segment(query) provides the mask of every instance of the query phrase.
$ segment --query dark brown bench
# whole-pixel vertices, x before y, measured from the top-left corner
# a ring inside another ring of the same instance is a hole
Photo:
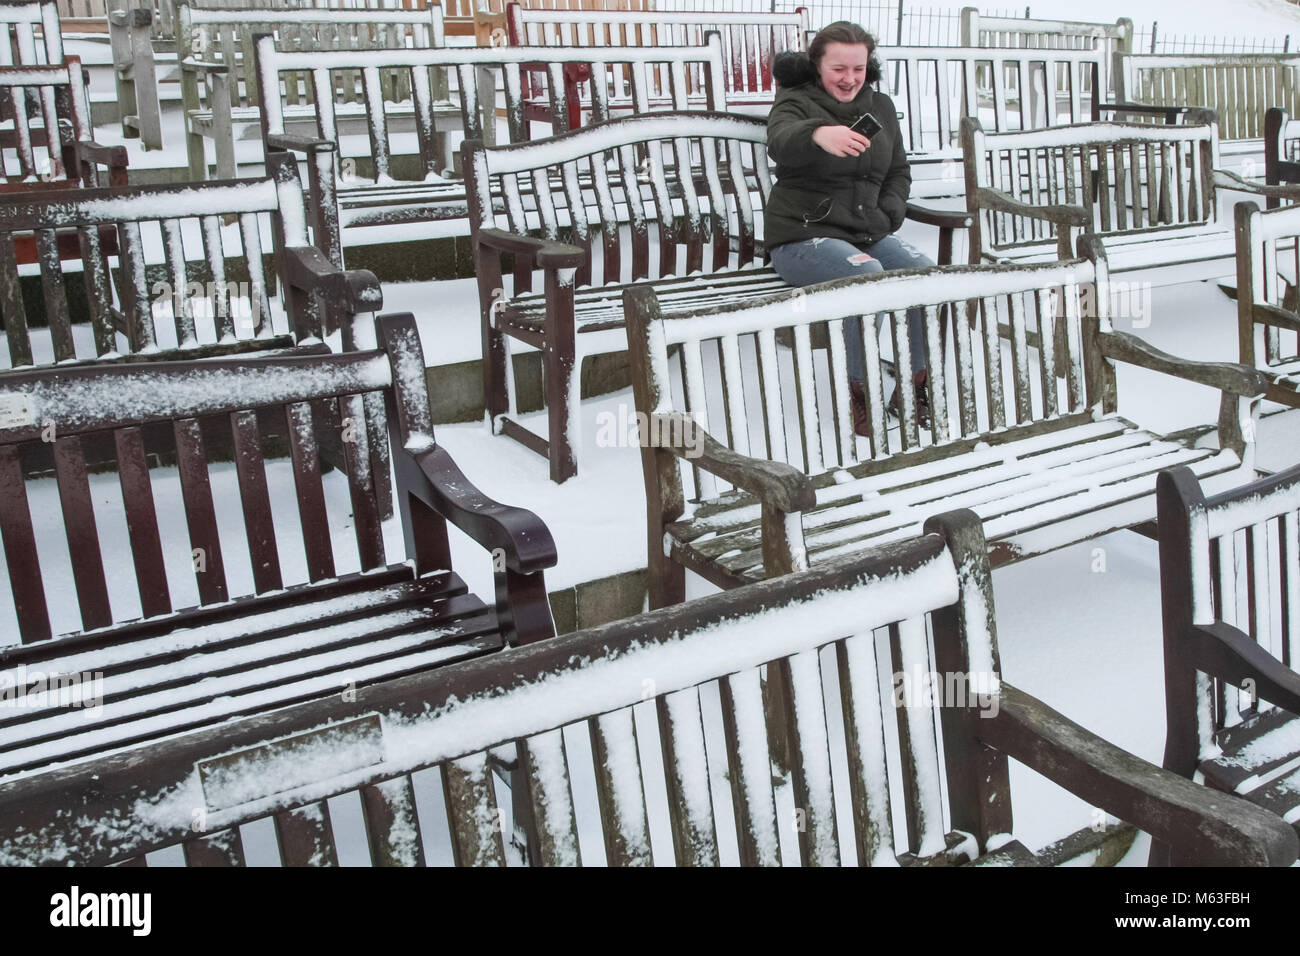
[[[130,355],[149,360],[205,357],[286,347],[305,340],[320,340],[333,329],[325,320],[373,311],[383,303],[380,288],[372,273],[345,273],[331,266],[309,241],[302,190],[293,161],[273,160],[269,177],[206,184],[0,192],[0,298],[10,367]],[[25,302],[18,263],[39,262],[39,296]],[[37,327],[40,305],[46,328]],[[86,314],[73,313],[73,301]]]
[[[1300,134],[1285,109],[1273,107],[1267,111],[1265,118],[1265,152],[1264,156],[1265,184],[1272,185],[1300,184]],[[1273,209],[1281,204],[1281,198],[1270,196],[1267,200],[1268,208]]]
[[[1262,211],[1254,202],[1242,202],[1235,206],[1239,361],[1260,370],[1268,379],[1267,399],[1300,408],[1300,276],[1300,204]]]
[[[1300,657],[1300,566],[1296,516],[1300,505],[1300,467],[1208,497],[1193,475],[1181,468],[1160,474],[1158,485],[1161,591],[1164,622],[1165,690],[1167,728],[1164,767],[1187,778],[1195,776],[1210,788],[1247,799],[1300,830],[1300,675],[1295,670]],[[1170,863],[1170,847],[1154,841],[1151,863]]]
[[[1000,679],[993,592],[978,518],[958,511],[927,522],[926,534],[796,574],[592,629],[316,700],[28,777],[0,781],[0,864],[156,864],[182,856],[189,865],[557,865],[837,865],[1051,865],[1096,856],[1101,866],[1121,858],[1133,839],[1133,828],[1107,820],[1033,852],[1016,837],[1008,763],[1019,761],[1106,812],[1174,845],[1177,864],[1289,865],[1297,859],[1297,835],[1267,812],[1165,772],[1103,740]],[[893,671],[895,685],[925,687],[937,675],[943,693],[881,693],[880,668]],[[578,825],[583,805],[593,807],[596,829]],[[497,801],[498,776],[511,780],[509,799]],[[335,811],[358,801],[362,823]],[[837,691],[823,689],[826,668],[837,670]]]
[[[320,345],[313,354],[47,369],[9,373],[4,380],[5,423],[0,435],[0,529],[9,586],[0,609],[20,642],[0,649],[0,665],[18,702],[0,711],[0,774],[28,773],[51,763],[102,755],[185,731],[216,727],[237,716],[254,719],[291,704],[352,694],[358,689],[554,634],[542,573],[556,561],[552,537],[536,515],[483,497],[434,439],[415,320],[408,314],[381,318],[378,349],[333,355]],[[385,542],[362,405],[369,394],[387,401],[403,546]],[[450,560],[448,521],[489,552],[497,593],[485,603],[467,590]],[[75,693],[40,696],[37,675],[90,675]],[[24,476],[23,461],[52,452],[54,477]],[[111,447],[110,471],[87,472],[90,445]],[[344,468],[322,474],[322,450],[342,447]],[[171,456],[144,453],[160,435],[167,439]],[[218,448],[234,460],[216,461]]]
[[[914,533],[935,507],[969,507],[982,517],[995,567],[1124,528],[1148,529],[1155,516],[1154,479],[1160,469],[1181,462],[1219,489],[1252,478],[1254,417],[1266,386],[1263,374],[1245,366],[1181,361],[1111,327],[1109,277],[1100,243],[1090,259],[1015,266],[948,266],[890,272],[684,312],[663,308],[660,287],[633,288],[624,295],[636,408],[650,430],[642,442],[652,607],[682,601],[686,569],[723,588],[770,578]],[[1126,362],[1203,384],[1221,393],[1220,424],[1163,437],[1117,414],[1116,362]],[[901,388],[900,421],[889,422],[886,354],[874,334],[864,335],[865,411],[871,438],[854,435],[843,322],[859,314],[882,315],[893,355],[905,357],[895,376],[911,386],[908,308],[924,311],[929,426],[919,423],[912,387]]]

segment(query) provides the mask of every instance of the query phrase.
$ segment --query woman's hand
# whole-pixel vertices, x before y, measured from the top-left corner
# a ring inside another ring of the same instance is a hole
[[[870,139],[844,125],[834,126],[820,126],[812,134],[813,142],[826,152],[838,157],[849,157],[858,156],[870,146]]]

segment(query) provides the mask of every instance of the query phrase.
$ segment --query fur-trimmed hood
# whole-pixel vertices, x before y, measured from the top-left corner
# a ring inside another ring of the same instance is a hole
[[[807,53],[800,51],[783,51],[774,58],[772,68],[772,76],[781,88],[788,89],[816,80],[817,72]],[[866,73],[866,84],[873,85],[879,81],[882,75],[880,60],[874,52],[868,61]]]

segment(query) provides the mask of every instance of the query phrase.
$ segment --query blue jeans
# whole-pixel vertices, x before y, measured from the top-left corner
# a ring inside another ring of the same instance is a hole
[[[910,245],[891,235],[863,250],[841,239],[819,238],[783,244],[770,250],[772,266],[781,278],[793,286],[804,286],[846,277],[863,275],[895,269],[933,266],[934,262]],[[845,319],[844,332],[847,355],[846,363],[849,380],[861,384],[865,379],[861,316]],[[921,307],[907,310],[911,369],[913,373],[925,368],[924,311]],[[877,334],[886,317],[877,315]],[[907,377],[900,368],[898,375],[900,381]],[[862,259],[863,251],[872,258]]]

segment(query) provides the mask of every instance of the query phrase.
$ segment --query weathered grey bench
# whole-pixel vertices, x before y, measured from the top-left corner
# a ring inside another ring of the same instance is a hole
[[[1104,237],[1112,274],[1142,270],[1143,281],[1161,284],[1226,276],[1235,273],[1235,240],[1232,226],[1218,213],[1219,188],[1257,195],[1300,196],[1300,187],[1268,187],[1219,168],[1218,137],[1213,114],[1190,110],[1183,124],[1175,126],[1128,123],[1092,123],[1028,132],[985,133],[977,119],[962,120],[967,206],[973,220],[969,230],[971,262],[1046,261],[1073,256],[1078,234],[1088,232]]]
[[[740,115],[691,110],[603,121],[549,140],[492,147],[466,142],[464,159],[482,321],[485,403],[495,430],[548,457],[552,481],[563,482],[573,475],[582,438],[577,427],[579,373],[584,356],[621,351],[626,347],[621,296],[627,284],[657,283],[673,311],[689,312],[722,299],[736,301],[788,287],[772,269],[762,267],[757,231],[771,183],[764,120]],[[545,436],[516,414],[506,372],[511,338],[544,351]],[[541,288],[533,287],[535,268],[542,271]]]
[[[1244,364],[1259,368],[1269,379],[1268,399],[1300,408],[1300,298],[1297,268],[1300,264],[1300,206],[1294,205],[1262,212],[1255,203],[1245,202],[1236,205],[1238,331],[1239,335],[1239,360]]]
[[[329,334],[325,315],[351,316],[376,310],[383,302],[378,284],[371,273],[344,273],[330,265],[308,239],[301,185],[292,161],[273,162],[270,177],[186,186],[165,185],[0,194],[0,311],[3,315],[9,364],[14,367],[133,354],[143,358],[196,358],[285,347]],[[36,329],[23,298],[18,263],[38,262],[45,327]],[[69,301],[79,302],[85,316],[74,314]]]
[[[441,7],[436,4],[424,10],[315,9],[212,9],[182,3],[176,10],[176,42],[182,107],[184,112],[188,163],[192,180],[208,179],[206,141],[212,140],[218,179],[236,176],[235,142],[249,132],[256,136],[259,100],[253,53],[254,36],[263,33],[273,34],[284,49],[312,51],[376,48],[441,47],[444,43]],[[118,46],[129,45],[130,61],[118,67],[119,100],[130,105],[124,109],[124,127],[157,127],[160,108],[156,94],[158,68],[154,58],[148,10],[128,11],[122,27],[133,35],[118,39]],[[403,99],[410,91],[389,85],[383,90],[387,99]]]
[[[1298,855],[1295,832],[1267,813],[1232,797],[1221,797],[1111,745],[1000,678],[993,594],[978,521],[967,511],[928,522],[926,535],[797,574],[601,627],[289,707],[259,719],[241,719],[50,771],[0,781],[0,863],[153,865],[181,857],[188,865],[581,865],[838,865],[1051,865],[1097,852],[1113,864],[1134,832],[1121,824],[1080,831],[1034,853],[1016,838],[1008,762],[1018,760],[1096,806],[1174,846],[1177,864],[1289,865]],[[942,689],[894,698],[881,691],[881,668],[900,686]],[[358,800],[363,828],[336,810]],[[498,776],[511,778],[510,799],[497,802]]]
[[[448,115],[454,113],[467,141],[496,142],[496,89],[504,90],[506,134],[511,142],[529,139],[530,120],[524,101],[525,75],[537,54],[526,49],[507,47],[313,53],[280,51],[268,38],[259,38],[256,49],[262,91],[280,90],[280,96],[265,95],[262,104],[264,149],[305,153],[322,248],[339,264],[348,228],[464,218],[469,213],[465,182],[456,176],[446,132]],[[633,98],[642,113],[651,110],[652,79],[661,69],[670,75],[671,105],[684,110],[699,85],[687,76],[700,77],[720,97],[722,61],[716,37],[701,47],[663,47],[550,48],[545,78],[550,90],[549,132],[566,128],[565,70],[580,66],[587,70],[596,119],[608,116],[607,83],[629,77]],[[344,89],[354,112],[364,107],[368,151],[356,156],[340,156],[340,115],[350,107],[321,94],[321,84]],[[378,92],[382,73],[403,80],[413,92],[409,103],[397,108],[383,102]],[[454,100],[438,97],[429,75],[454,74],[459,91]],[[415,157],[406,170],[399,166],[402,153]],[[400,131],[402,120],[414,125],[414,135]]]
[[[349,697],[371,686],[554,634],[542,575],[555,561],[554,543],[540,518],[481,496],[433,436],[416,324],[409,314],[380,319],[380,348],[351,352],[185,362],[47,369],[12,373],[3,382],[6,416],[0,436],[0,527],[9,582],[0,606],[19,642],[0,649],[0,672],[12,705],[0,712],[0,773],[9,779],[58,763],[116,754],[130,761],[135,747],[245,717],[257,723],[293,704]],[[385,546],[361,408],[370,394],[388,402],[404,550]],[[450,561],[448,522],[489,552],[497,587],[487,604],[469,592]],[[99,438],[115,449],[114,472],[88,475],[83,448]],[[24,478],[21,458],[52,449],[56,478]],[[147,433],[171,437],[174,466],[145,457]],[[330,443],[345,450],[345,468],[322,475],[321,453]],[[222,845],[200,837],[189,850],[199,860]],[[233,463],[213,461],[218,444],[234,448]],[[45,808],[61,815],[67,801],[53,801]]]
[[[1113,91],[1110,74],[1115,52],[1127,53],[1133,51],[1133,22],[1125,16],[1112,23],[1022,18],[984,15],[976,7],[964,7],[961,12],[961,47],[1096,50],[1104,56],[1101,89]]]
[[[1219,488],[1253,477],[1253,417],[1266,384],[1261,373],[1241,365],[1183,362],[1110,327],[1110,282],[1103,249],[1087,260],[987,267],[945,266],[836,281],[736,303],[681,310],[655,286],[624,293],[636,410],[649,424],[642,446],[652,607],[682,601],[685,569],[724,589],[828,561],[842,554],[916,533],[928,511],[967,506],[983,517],[995,567],[1116,530],[1144,525],[1154,519],[1154,476],[1160,468],[1182,462]],[[1206,385],[1221,392],[1217,451],[1198,440],[1215,434],[1213,425],[1164,438],[1116,414],[1115,362],[1128,362]],[[871,438],[854,435],[843,322],[862,313],[883,315],[900,382],[913,382],[905,309],[923,308],[930,426],[919,426],[912,388],[901,388],[900,422],[890,426],[885,363],[875,334],[864,336],[865,406]],[[945,347],[942,326],[954,319]]]
[[[1295,114],[1300,106],[1300,54],[1115,54],[1114,69],[1118,107],[1133,103],[1149,106],[1196,107],[1212,110],[1217,116],[1224,154],[1253,158],[1263,147],[1265,110],[1275,105]]]
[[[771,72],[773,57],[785,50],[804,50],[809,12],[802,6],[790,12],[758,12],[723,10],[639,10],[541,9],[508,2],[506,16],[509,43],[513,46],[548,47],[642,46],[646,47],[697,46],[705,43],[708,33],[719,33],[723,50],[725,100],[705,105],[705,109],[755,111],[764,115],[774,100],[776,89]],[[626,96],[610,100],[616,111],[638,112],[637,104]],[[659,92],[659,99],[669,99],[666,87]],[[550,60],[550,53],[538,59]],[[582,107],[590,108],[589,99]]]
[[[1297,769],[1300,702],[1300,640],[1298,582],[1297,511],[1300,507],[1300,468],[1293,468],[1257,482],[1208,496],[1191,473],[1179,468],[1160,475],[1158,484],[1161,590],[1164,624],[1165,689],[1167,728],[1164,767],[1183,776],[1196,778],[1215,790],[1243,797],[1300,830],[1300,773]],[[1170,846],[1153,840],[1151,863],[1170,863]]]

